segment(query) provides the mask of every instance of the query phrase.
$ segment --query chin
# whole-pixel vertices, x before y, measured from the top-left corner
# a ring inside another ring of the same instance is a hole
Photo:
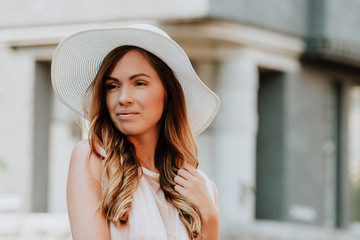
[[[135,128],[125,127],[121,125],[119,127],[119,125],[117,126],[115,125],[118,131],[119,131],[123,134],[127,136],[130,135],[136,135],[140,133],[142,132],[138,130],[140,129]]]
[[[132,136],[141,135],[141,131],[131,130],[126,130],[122,129],[122,130],[119,129],[120,132],[126,136]]]

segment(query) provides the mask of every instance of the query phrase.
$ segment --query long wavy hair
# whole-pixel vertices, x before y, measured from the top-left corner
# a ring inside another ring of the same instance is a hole
[[[102,212],[104,216],[116,226],[127,223],[133,199],[133,194],[137,190],[142,174],[142,170],[135,154],[135,147],[113,124],[106,106],[106,91],[104,80],[110,75],[116,64],[128,51],[135,50],[141,53],[158,73],[165,90],[164,108],[160,123],[160,132],[155,154],[155,165],[158,169],[160,174],[160,185],[167,200],[177,208],[181,220],[185,226],[191,239],[201,239],[201,223],[199,211],[194,205],[187,201],[179,193],[174,190],[175,183],[174,178],[183,164],[188,163],[197,168],[198,164],[196,143],[191,131],[187,115],[184,93],[172,70],[163,61],[153,54],[141,48],[133,46],[121,46],[114,49],[105,57],[93,82],[87,92],[88,97],[92,94],[91,101],[88,112],[84,109],[90,121],[89,140],[91,152],[103,159],[103,170],[101,183],[97,183],[101,193],[101,198],[98,210]],[[102,156],[99,147],[105,149],[106,155]],[[87,165],[89,171],[89,160]]]

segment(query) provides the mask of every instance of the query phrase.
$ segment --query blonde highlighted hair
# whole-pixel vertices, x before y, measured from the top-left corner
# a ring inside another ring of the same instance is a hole
[[[103,167],[102,180],[99,184],[101,191],[101,200],[98,208],[108,220],[116,226],[127,223],[133,199],[133,194],[137,189],[142,172],[140,165],[136,158],[134,145],[112,124],[106,105],[106,92],[104,80],[112,71],[119,60],[128,52],[132,50],[139,51],[149,62],[159,75],[165,90],[164,110],[160,122],[160,132],[155,154],[155,164],[160,174],[160,185],[167,200],[177,208],[181,220],[184,224],[191,239],[201,239],[201,223],[199,211],[194,205],[184,199],[174,188],[175,184],[174,179],[179,169],[187,162],[196,168],[198,166],[196,142],[191,131],[187,115],[184,93],[172,70],[159,58],[146,50],[133,46],[121,46],[113,50],[105,57],[93,82],[88,89],[88,98],[92,93],[91,102],[87,114],[90,121],[89,141],[91,152],[103,158]],[[99,146],[105,150],[107,156],[103,157],[99,151]],[[109,183],[104,183],[107,178]]]

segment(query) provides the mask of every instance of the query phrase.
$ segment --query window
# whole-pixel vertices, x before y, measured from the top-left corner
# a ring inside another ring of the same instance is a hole
[[[284,169],[283,165],[284,157],[284,123],[284,82],[283,73],[279,72],[265,70],[261,70],[259,76],[258,108],[259,122],[259,129],[257,139],[256,166],[256,204],[255,215],[257,219],[262,219],[283,220],[283,204],[284,194],[283,181]]]
[[[33,153],[34,151],[32,194],[32,212],[66,212],[66,183],[68,166],[72,149],[76,143],[82,138],[81,123],[80,117],[65,106],[58,100],[53,91],[51,86],[50,67],[50,62],[36,62],[36,72],[34,102],[34,142]]]

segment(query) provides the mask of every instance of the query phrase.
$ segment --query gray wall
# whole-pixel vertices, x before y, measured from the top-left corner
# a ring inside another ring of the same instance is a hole
[[[327,186],[327,171],[333,171],[332,166],[329,162],[335,160],[327,158],[324,151],[327,144],[333,141],[331,137],[332,128],[333,124],[332,119],[328,119],[328,114],[334,110],[329,96],[330,86],[330,82],[324,74],[318,70],[309,68],[309,66],[303,66],[302,71],[297,74],[291,74],[287,76],[287,83],[286,110],[287,114],[286,125],[286,148],[286,162],[285,160],[286,175],[284,185],[286,191],[285,214],[284,216],[286,220],[325,225],[325,214],[330,214],[335,211],[333,203],[336,194],[327,197],[327,191],[334,192],[333,185]],[[325,212],[327,204],[331,204],[329,211]]]
[[[325,27],[325,36],[331,39],[349,42],[350,43],[359,44],[360,40],[360,1],[356,0],[349,0],[345,1],[339,0],[322,0],[326,3],[325,7],[326,13],[324,21],[326,22]]]
[[[356,0],[350,0],[345,2],[340,0],[305,0],[299,1],[277,0],[270,1],[264,0],[258,0],[254,1],[246,0],[211,0],[209,17],[234,21],[252,25],[303,38],[308,41],[307,53],[306,57],[317,57],[346,62],[353,64],[360,65],[360,2]]]
[[[301,1],[275,0],[270,1],[266,0],[210,0],[210,17],[238,21],[266,28],[299,36],[303,36],[306,32],[307,26],[306,18],[307,14],[307,1]]]
[[[357,78],[359,72],[349,68],[345,69],[332,64],[302,62],[301,71],[291,73],[261,72],[258,100],[259,126],[257,143],[256,190],[256,218],[278,220],[330,227],[346,227],[351,221],[351,210],[348,174],[347,139],[347,84]],[[347,71],[347,75],[342,73]]]

